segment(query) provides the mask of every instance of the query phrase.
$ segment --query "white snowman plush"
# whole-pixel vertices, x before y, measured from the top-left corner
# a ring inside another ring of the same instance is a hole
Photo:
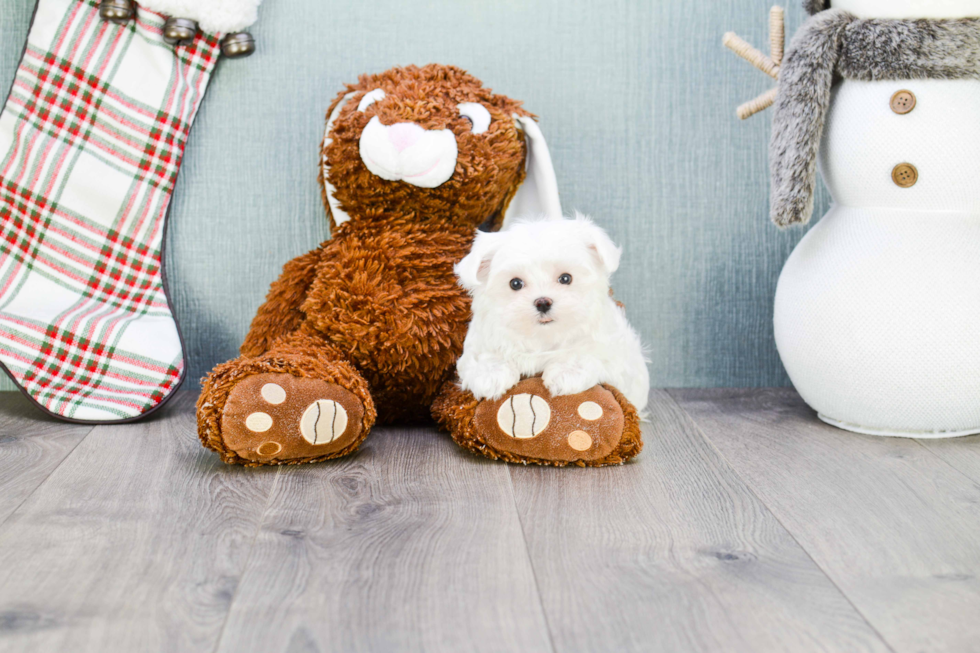
[[[980,432],[980,0],[810,0],[804,3],[812,15],[795,37],[773,76],[778,77],[770,152],[772,218],[780,227],[809,221],[818,164],[834,202],[828,213],[808,232],[786,262],[776,289],[774,323],[777,348],[794,386],[822,420],[842,428],[867,434],[918,437],[952,437]]]

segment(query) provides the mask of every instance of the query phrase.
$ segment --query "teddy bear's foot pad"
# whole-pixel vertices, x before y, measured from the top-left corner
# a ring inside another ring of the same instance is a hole
[[[360,434],[364,411],[363,405],[355,395],[340,386],[317,379],[270,373],[250,376],[239,382],[230,393],[222,414],[222,434],[226,445],[239,456],[248,460],[268,464],[321,457],[343,450],[356,440]]]
[[[603,459],[615,450],[623,437],[625,420],[623,411],[615,396],[605,388],[598,386],[580,394],[552,397],[539,376],[521,381],[498,401],[484,401],[476,408],[475,423],[478,431],[492,448],[524,458],[556,462],[589,462]]]

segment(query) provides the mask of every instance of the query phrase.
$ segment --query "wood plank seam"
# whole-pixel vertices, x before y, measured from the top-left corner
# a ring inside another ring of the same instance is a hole
[[[819,563],[788,526],[780,518],[775,510],[759,495],[748,481],[704,432],[697,420],[680,403],[674,393],[676,389],[665,389],[670,399],[674,404],[691,422],[695,430],[706,443],[720,458],[724,462],[743,485],[766,509],[790,537],[836,589],[839,593],[890,651],[896,651],[891,644],[843,590],[824,566]]]
[[[24,497],[10,513],[0,521],[0,532],[9,519],[20,510],[20,509],[51,477],[65,462],[75,451],[81,443],[85,441],[97,427],[93,425],[75,444],[67,454],[49,472],[40,483],[38,483],[30,493]]]
[[[215,653],[220,650],[221,643],[225,636],[232,611],[238,598],[243,579],[250,567],[258,538],[265,524],[282,474],[283,466],[278,466],[275,477],[271,485],[261,517],[256,523],[256,527],[250,540],[249,551],[231,599],[228,604],[224,620],[212,651]]]
[[[976,483],[980,482],[980,479],[975,479],[969,474],[961,470],[950,462],[944,457],[939,454],[929,446],[928,441],[924,441],[919,439],[914,439],[914,441],[925,449],[928,453],[936,458],[972,483]]]
[[[524,551],[530,568],[535,590],[540,608],[544,619],[550,646],[553,653],[557,653],[551,621],[547,610],[545,607],[538,577],[538,572],[534,564],[529,547],[525,527],[517,501],[517,497],[514,485],[514,480],[511,471],[511,465],[508,464],[507,474],[508,484],[510,488],[515,514],[519,524],[524,545]]]
[[[506,496],[508,469],[466,453],[433,430],[382,428],[375,432],[358,455],[326,465],[293,467],[283,469],[218,647],[222,651],[269,650],[467,650],[553,651],[528,560],[519,556],[524,539]]]
[[[646,453],[634,463],[607,470],[570,470],[553,474],[536,467],[510,467],[522,522],[557,650],[683,650],[861,650],[887,652],[892,651],[795,540],[698,431],[689,416],[664,390],[651,392],[652,423],[645,425]]]
[[[78,429],[60,451],[65,452],[87,432],[83,443],[4,525],[0,553],[0,622],[0,640],[19,650],[121,651],[126,650],[211,650],[218,639],[256,528],[275,479],[275,472],[256,473],[222,464],[213,454],[202,449],[194,431],[194,396],[182,392],[158,418],[139,424]],[[61,459],[50,459],[38,479]]]

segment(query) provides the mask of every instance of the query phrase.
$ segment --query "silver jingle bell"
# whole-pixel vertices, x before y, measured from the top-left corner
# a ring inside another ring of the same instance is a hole
[[[186,45],[193,41],[198,31],[198,25],[196,21],[189,19],[183,18],[169,17],[165,23],[163,30],[163,38],[168,44],[175,45]]]
[[[254,36],[247,32],[237,32],[226,35],[221,42],[221,49],[224,56],[230,58],[243,58],[252,55],[256,49]]]
[[[99,7],[100,17],[104,20],[119,24],[124,24],[135,17],[135,3],[131,0],[101,0]]]

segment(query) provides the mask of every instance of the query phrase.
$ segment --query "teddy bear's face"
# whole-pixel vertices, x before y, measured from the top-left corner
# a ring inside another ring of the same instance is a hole
[[[884,18],[905,19],[926,18],[933,19],[975,17],[980,16],[980,0],[833,0],[830,4],[833,8],[845,10],[860,18]]]
[[[323,150],[328,189],[352,221],[386,219],[393,215],[408,216],[418,220],[440,218],[475,227],[498,215],[523,179],[525,148],[523,137],[515,124],[514,115],[528,116],[517,101],[493,93],[473,77],[456,67],[431,65],[420,68],[412,66],[361,77],[357,85],[349,86],[331,108],[332,120]]]

